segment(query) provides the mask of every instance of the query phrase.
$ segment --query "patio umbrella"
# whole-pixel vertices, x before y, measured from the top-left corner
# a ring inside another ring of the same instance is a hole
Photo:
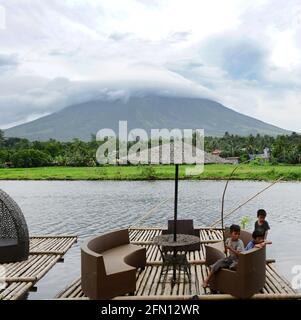
[[[200,164],[204,164],[204,154],[202,149],[197,149],[190,144],[180,140],[174,141],[173,148],[173,155],[171,163],[175,164],[175,178],[174,201],[174,218],[173,239],[176,243],[177,239],[177,233],[178,211],[178,190],[179,174],[179,170],[180,164]],[[188,175],[192,174],[195,169],[191,169],[190,173],[187,171]],[[192,147],[194,151],[191,153]],[[195,154],[196,155],[198,159],[195,158]],[[196,174],[196,172],[193,173]]]
[[[166,144],[170,147],[167,148],[168,152],[163,152],[163,148],[165,144],[154,146],[149,149],[147,145],[144,148],[139,154],[138,158],[135,152],[130,154],[124,160],[129,161],[133,164],[156,164],[160,163],[165,164],[175,164],[175,176],[174,183],[175,181],[174,194],[174,218],[173,239],[176,243],[177,239],[177,230],[178,208],[178,191],[179,169],[180,164],[204,164],[204,153],[202,149],[197,149],[190,144],[186,143],[181,140],[177,140],[172,143],[172,147],[170,144]],[[196,169],[191,169],[189,175]],[[194,148],[194,152],[191,152],[190,148]],[[148,160],[151,154],[151,162]],[[198,157],[196,162],[195,155]],[[172,155],[170,152],[172,148]],[[120,162],[124,161],[122,158]],[[141,221],[143,219],[146,217],[142,217]]]

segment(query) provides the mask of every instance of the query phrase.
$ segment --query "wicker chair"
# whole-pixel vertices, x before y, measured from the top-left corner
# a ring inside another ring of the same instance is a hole
[[[254,294],[260,292],[264,287],[266,279],[266,253],[265,248],[258,249],[258,247],[244,252],[239,255],[237,269],[236,271],[225,269],[219,270],[211,279],[209,283],[211,290],[230,294],[235,297],[244,299],[249,298]],[[205,245],[206,255],[206,265],[209,266],[216,262],[217,260],[225,258],[223,241],[208,245]],[[242,229],[240,233],[240,238],[243,242],[245,246],[252,238],[252,234]],[[225,228],[225,236],[226,238],[230,236],[230,232],[229,228]]]
[[[224,268],[215,273],[209,282],[210,289],[222,293],[230,294],[237,298],[246,299],[259,292],[263,289],[266,281],[266,253],[265,248],[256,248],[242,252],[239,256],[236,271],[225,269]],[[219,249],[212,247],[212,251],[220,252]]]
[[[0,263],[6,263],[22,261],[28,259],[29,251],[29,237],[27,225],[24,217],[22,212],[20,208],[17,204],[10,196],[0,189]]]
[[[136,290],[136,278],[137,268],[145,268],[146,262],[146,249],[136,245],[130,244],[129,233],[127,229],[113,231],[109,233],[93,237],[86,240],[81,247],[81,287],[86,296],[94,300],[110,299],[117,296],[127,294],[133,294]]]

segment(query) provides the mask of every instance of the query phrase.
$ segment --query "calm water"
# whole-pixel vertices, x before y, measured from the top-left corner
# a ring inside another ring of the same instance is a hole
[[[173,181],[137,182],[87,182],[83,181],[71,182],[0,181],[0,187],[11,195],[18,203],[24,212],[31,234],[78,234],[79,242],[65,255],[65,262],[56,265],[38,284],[38,292],[29,294],[29,299],[40,299],[51,298],[80,275],[80,244],[86,237],[116,228],[129,226],[157,204],[165,199],[173,196]],[[269,238],[273,241],[273,245],[268,248],[268,258],[276,258],[278,268],[290,281],[293,276],[290,269],[295,265],[301,265],[301,183],[278,183],[227,219],[227,224],[234,223],[240,223],[242,217],[248,216],[250,220],[248,228],[252,230],[256,217],[257,208],[265,208],[268,212],[268,218],[271,228]],[[220,214],[221,194],[225,183],[214,181],[180,181],[179,188],[179,218],[193,218],[197,226],[208,226],[214,221],[218,219]],[[269,184],[264,182],[233,182],[229,185],[226,202],[226,213],[237,206]],[[166,225],[168,218],[172,218],[173,212],[173,203],[171,201],[165,204],[146,221],[142,225]]]

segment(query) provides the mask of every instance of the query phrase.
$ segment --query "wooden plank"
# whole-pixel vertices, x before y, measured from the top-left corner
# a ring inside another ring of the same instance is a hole
[[[73,235],[62,236],[62,235],[57,236],[53,235],[49,236],[34,236],[30,237],[30,254],[28,260],[14,263],[1,264],[5,267],[7,276],[4,280],[9,284],[0,294],[0,299],[9,300],[14,300],[22,298],[35,284],[40,279],[58,262],[73,244],[77,241],[77,237]]]
[[[190,260],[189,258],[188,263],[190,265],[201,265],[205,264],[205,260]],[[159,266],[163,264],[163,262],[161,261],[147,261],[147,265],[150,266]]]
[[[62,248],[61,249],[62,252],[63,250],[64,254],[76,243],[77,243],[77,239],[72,239],[71,241],[71,238],[67,244],[66,242],[66,245]]]
[[[201,286],[205,278],[208,274],[209,268],[205,266],[205,249],[204,244],[221,241],[222,233],[220,229],[200,228],[200,238],[202,242],[199,251],[191,252],[187,253],[187,258],[189,262],[191,270],[191,281],[181,272],[179,277],[180,281],[173,286],[171,285],[172,268],[169,268],[168,272],[161,275],[162,265],[162,261],[159,249],[151,243],[151,239],[155,236],[161,234],[161,228],[146,228],[134,228],[130,230],[131,242],[144,246],[147,251],[147,264],[146,269],[137,271],[137,279],[135,296],[128,296],[118,297],[115,299],[127,299],[131,300],[140,299],[152,299],[163,300],[167,299],[182,300],[191,299],[192,295],[197,295],[200,300],[205,299],[211,300],[228,299],[234,299],[229,295],[217,295],[207,294],[210,292]],[[254,296],[254,299],[278,299],[299,298],[290,286],[272,267],[272,261],[267,260],[267,282],[262,293]],[[81,289],[79,278],[74,284],[65,289],[58,297],[65,299],[87,299],[84,295]]]
[[[135,293],[136,295],[141,285],[142,281],[144,277],[144,271],[146,270],[139,269],[137,273],[136,280],[136,291]]]
[[[137,230],[143,231],[147,230],[145,231],[152,230],[161,230],[165,228],[161,227],[144,227],[141,226],[137,227],[129,228],[130,231]]]
[[[284,283],[289,290],[290,293],[295,294],[296,292],[291,286],[291,284],[289,282],[285,277],[280,275],[276,269],[275,269],[273,264],[270,264],[267,266],[270,271],[274,273],[277,277],[279,279]]]
[[[7,282],[5,283],[20,282],[35,282],[37,281],[37,277],[6,277],[2,279],[0,279],[1,280]]]
[[[140,285],[137,291],[137,295],[143,295],[144,290],[147,284],[148,279],[151,271],[153,269],[149,266],[150,267],[146,266],[142,275],[142,277]]]
[[[25,273],[26,271],[27,270],[37,263],[42,258],[38,256],[30,256],[30,259],[26,261],[24,261],[20,264],[19,268],[18,268],[12,272],[7,274],[8,276],[12,276],[21,275]]]
[[[33,285],[33,283],[16,283],[15,282],[16,286],[9,294],[4,297],[4,300],[17,300],[23,297],[29,290]]]
[[[29,253],[32,255],[61,255],[61,256],[65,254],[65,251],[33,251]]]
[[[139,231],[137,230],[129,230],[129,233],[130,241],[132,241],[136,238]]]
[[[77,240],[77,235],[71,235],[66,234],[62,235],[34,235],[30,236],[30,240],[33,239],[39,239],[37,238],[46,239],[50,239],[55,238],[53,239],[60,238],[76,238]]]
[[[27,262],[22,261],[22,262],[13,263],[5,264],[1,265],[5,268],[6,272],[7,277],[8,276],[12,276],[16,274],[20,269],[24,268],[24,266],[26,263],[28,264],[32,262],[32,260],[36,257],[30,256]]]
[[[140,240],[138,241],[131,241],[132,244],[139,245],[155,245],[157,244],[152,241],[147,240],[147,241]],[[200,244],[212,244],[222,241],[219,239],[213,239],[209,240],[200,240]]]
[[[155,268],[151,268],[151,271],[149,276],[149,280],[145,288],[144,289],[144,293],[147,295],[151,295],[152,292],[156,290],[155,289],[154,287],[156,286],[155,282],[156,276],[158,269],[156,266]]]
[[[177,301],[184,300],[191,300],[193,296],[189,295],[180,295],[176,296],[172,295],[165,295],[163,296],[157,295],[155,296],[121,296],[113,298],[112,300],[179,300]],[[294,299],[301,300],[301,294],[290,295],[288,294],[256,294],[249,299],[254,300],[290,300]],[[207,295],[202,295],[196,296],[197,300],[237,300],[237,298],[227,294],[209,294]]]
[[[79,279],[81,278],[77,279],[69,286],[56,295],[56,298],[65,298],[70,296],[71,292],[72,292],[79,286],[81,286],[81,279]]]
[[[267,275],[268,273],[270,277],[272,282],[278,287],[280,292],[285,293],[295,293],[293,289],[286,283],[284,279],[278,276],[277,273],[275,273],[271,267],[267,267]]]

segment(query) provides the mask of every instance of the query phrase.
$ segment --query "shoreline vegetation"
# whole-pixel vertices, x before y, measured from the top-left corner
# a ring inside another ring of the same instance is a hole
[[[174,180],[174,165],[165,165],[115,166],[109,165],[98,167],[49,167],[27,168],[0,168],[0,180],[91,180],[118,180],[122,181],[141,180]],[[262,165],[246,164],[240,164],[239,167],[231,178],[231,180],[275,181],[283,176],[283,181],[301,181],[301,165],[276,165],[266,164]],[[228,178],[234,166],[230,164],[208,164],[204,166],[204,172],[198,175],[188,176],[185,173],[185,168],[192,167],[188,165],[181,165],[180,168],[179,178],[189,180],[224,180]]]

